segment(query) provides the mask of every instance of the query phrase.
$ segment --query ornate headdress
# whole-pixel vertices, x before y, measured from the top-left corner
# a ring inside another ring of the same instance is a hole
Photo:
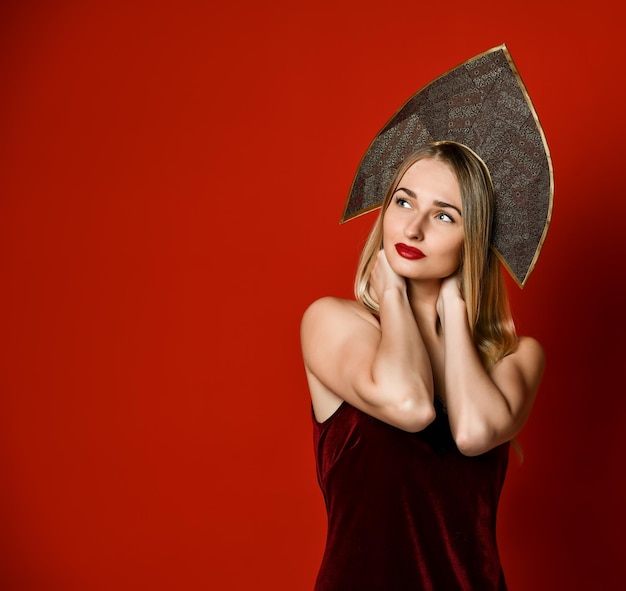
[[[411,152],[433,141],[455,141],[468,147],[482,159],[489,170],[495,190],[496,204],[491,246],[519,286],[523,287],[537,260],[547,232],[552,210],[554,186],[552,165],[548,147],[533,105],[506,46],[502,45],[476,56],[433,81],[408,100],[378,134],[361,160],[341,221],[346,221],[380,206],[398,166]]]

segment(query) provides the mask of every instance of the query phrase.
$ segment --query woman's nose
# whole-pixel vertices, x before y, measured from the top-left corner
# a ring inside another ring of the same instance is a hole
[[[424,221],[422,215],[416,214],[405,227],[405,235],[409,238],[419,240],[423,238],[423,229]]]

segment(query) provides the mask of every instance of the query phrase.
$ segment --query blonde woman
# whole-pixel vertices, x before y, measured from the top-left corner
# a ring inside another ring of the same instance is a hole
[[[317,470],[328,513],[328,537],[315,591],[506,590],[495,537],[496,510],[507,466],[509,445],[529,417],[544,368],[544,354],[537,340],[516,334],[499,265],[491,246],[494,211],[494,190],[489,171],[473,150],[455,141],[429,143],[408,156],[397,169],[361,257],[356,280],[356,301],[325,297],[313,303],[304,313],[301,329],[302,349],[313,409]]]

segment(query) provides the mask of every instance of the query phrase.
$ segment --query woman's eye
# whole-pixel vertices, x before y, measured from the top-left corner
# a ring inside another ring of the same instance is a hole
[[[444,212],[441,212],[437,214],[437,219],[438,219],[442,221],[450,223],[454,222],[454,220],[451,216]]]
[[[409,202],[405,199],[401,197],[397,197],[396,200],[396,202],[400,207],[409,208],[410,206]]]

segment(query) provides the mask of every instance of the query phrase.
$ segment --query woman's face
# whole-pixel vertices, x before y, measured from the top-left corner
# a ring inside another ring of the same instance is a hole
[[[422,280],[442,279],[454,273],[459,267],[464,236],[461,197],[459,185],[449,166],[440,160],[425,158],[412,165],[402,177],[385,212],[383,220],[383,242],[386,256],[393,270],[407,279]]]

